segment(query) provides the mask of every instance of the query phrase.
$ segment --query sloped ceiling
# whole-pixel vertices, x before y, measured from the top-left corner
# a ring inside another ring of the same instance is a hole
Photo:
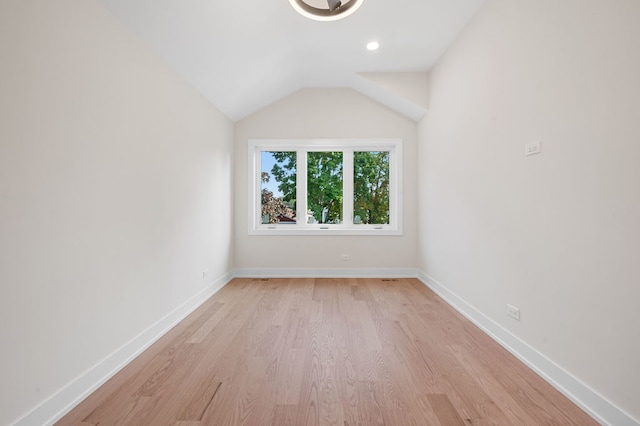
[[[172,66],[230,119],[237,121],[301,88],[320,87],[350,87],[415,120],[419,119],[426,109],[425,101],[407,94],[406,86],[425,80],[418,75],[428,71],[459,33],[481,4],[483,0],[367,0],[355,14],[342,20],[333,22],[316,22],[298,15],[286,0],[99,0],[114,14],[151,46]],[[380,42],[380,49],[371,53],[364,47],[371,39]]]

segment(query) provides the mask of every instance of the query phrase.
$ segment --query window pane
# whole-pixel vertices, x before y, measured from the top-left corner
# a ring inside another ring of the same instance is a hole
[[[276,223],[285,224],[294,224],[296,220],[296,152],[261,151],[261,215],[263,224],[272,224]]]
[[[354,152],[354,224],[389,224],[389,151],[383,151],[377,152],[371,151],[365,152]]]
[[[307,219],[307,223],[337,224],[343,221],[342,213],[343,197],[343,152],[307,152],[307,204],[308,208]]]

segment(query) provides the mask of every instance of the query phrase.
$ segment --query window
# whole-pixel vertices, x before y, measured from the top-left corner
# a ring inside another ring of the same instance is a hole
[[[250,196],[249,233],[256,235],[270,235],[287,234],[291,235],[338,234],[400,235],[402,231],[401,222],[401,140],[249,140],[249,190]]]

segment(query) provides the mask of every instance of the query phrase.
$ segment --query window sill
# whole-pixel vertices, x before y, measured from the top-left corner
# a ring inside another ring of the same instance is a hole
[[[370,227],[363,228],[353,227],[346,228],[330,227],[324,227],[321,225],[317,227],[313,227],[300,228],[287,225],[274,225],[271,227],[264,226],[257,229],[249,229],[249,235],[280,236],[327,236],[325,235],[337,236],[341,235],[346,236],[398,236],[402,235],[402,230],[389,227],[378,228]]]

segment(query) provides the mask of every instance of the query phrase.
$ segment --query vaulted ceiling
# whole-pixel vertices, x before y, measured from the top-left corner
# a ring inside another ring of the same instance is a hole
[[[356,13],[340,21],[318,22],[302,17],[284,0],[99,0],[162,56],[171,66],[232,120],[237,121],[301,88],[316,87],[351,87],[414,119],[418,119],[426,106],[393,89],[393,84],[380,84],[408,73],[413,81],[420,81],[416,73],[428,71],[456,37],[480,5],[483,0],[366,0]],[[368,51],[364,46],[374,39],[381,44],[377,51]]]

